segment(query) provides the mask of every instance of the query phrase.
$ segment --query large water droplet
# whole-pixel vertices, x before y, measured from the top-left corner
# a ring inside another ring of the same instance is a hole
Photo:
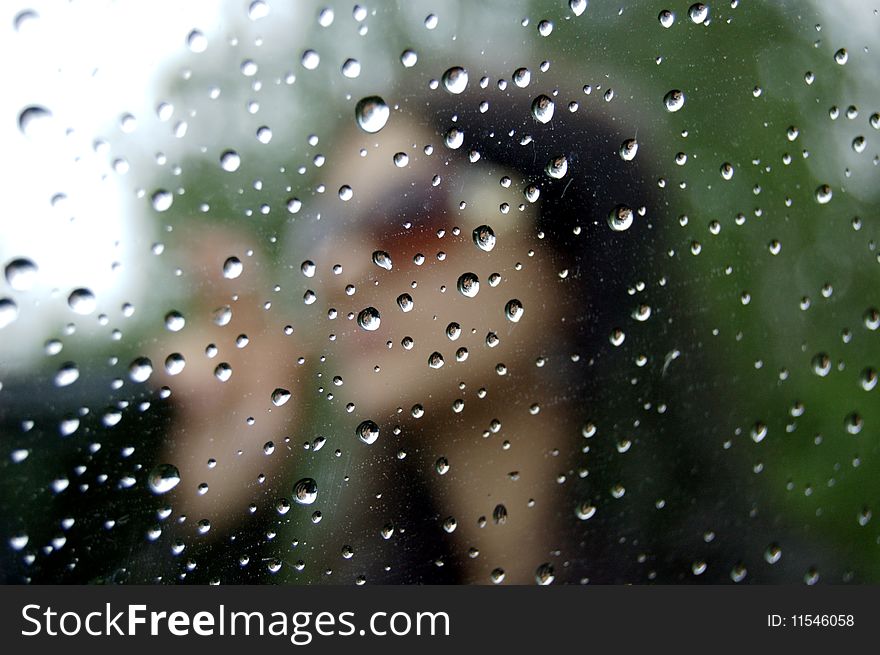
[[[386,124],[390,116],[390,110],[388,106],[382,98],[378,96],[368,96],[361,99],[357,104],[355,110],[356,122],[361,129],[368,133],[376,133],[382,129]]]
[[[36,105],[25,107],[20,113],[18,119],[18,123],[20,131],[27,136],[34,136],[38,131],[38,126],[46,121],[52,116],[51,112],[44,107]]]
[[[378,310],[373,307],[367,307],[359,312],[357,319],[358,325],[363,329],[369,331],[374,331],[378,329],[381,322],[381,318]]]
[[[173,195],[168,191],[164,189],[158,189],[151,195],[151,202],[154,209],[158,212],[163,212],[169,209],[173,202]]]
[[[454,66],[445,71],[442,77],[442,81],[445,88],[450,94],[460,94],[466,89],[468,82],[468,74],[465,68]]]
[[[291,393],[289,390],[282,388],[276,388],[271,395],[271,400],[274,406],[280,407],[287,403],[291,397]]]
[[[68,297],[68,305],[76,314],[85,315],[91,314],[96,309],[97,303],[95,296],[91,290],[84,288],[79,288],[72,291]]]
[[[815,197],[816,201],[820,204],[826,204],[832,200],[833,192],[830,186],[826,184],[823,184],[816,188],[815,193]]]
[[[688,10],[688,14],[692,22],[696,24],[701,24],[705,22],[709,14],[709,9],[704,3],[693,3]]]
[[[54,384],[58,387],[65,387],[70,385],[77,381],[80,375],[79,369],[75,363],[71,362],[66,362],[58,370],[54,378]]]
[[[676,89],[671,90],[665,95],[663,100],[665,108],[670,112],[677,112],[685,105],[685,96],[683,92]]]
[[[233,150],[226,150],[221,154],[220,159],[221,167],[228,172],[234,172],[239,169],[241,162],[239,154]]]
[[[223,276],[228,279],[234,279],[239,277],[243,270],[243,265],[239,258],[233,256],[226,259],[223,265]]]
[[[481,225],[473,230],[473,241],[477,247],[486,252],[490,252],[495,247],[496,239],[494,232],[489,225]]]
[[[361,441],[367,444],[372,444],[379,438],[379,427],[373,420],[365,420],[359,424],[356,429],[356,434]]]
[[[524,313],[524,309],[522,303],[517,299],[510,299],[505,306],[505,315],[508,320],[515,323],[520,321]]]
[[[554,115],[555,105],[552,99],[542,93],[534,99],[531,106],[532,114],[537,121],[543,124],[548,123]]]
[[[374,264],[386,270],[391,270],[393,266],[392,260],[389,254],[386,251],[378,250],[373,252],[372,256],[372,260]]]
[[[665,28],[670,28],[674,24],[675,20],[675,16],[673,12],[669,10],[664,9],[659,13],[658,18],[661,25]]]
[[[535,578],[538,585],[550,585],[555,579],[554,567],[548,563],[543,563],[536,569]]]
[[[36,264],[29,259],[23,258],[16,258],[9,262],[5,268],[5,275],[7,282],[11,288],[17,291],[26,291],[31,289],[36,279],[38,270]]]
[[[478,294],[480,285],[478,275],[468,272],[463,274],[458,278],[457,287],[461,294],[469,298],[473,298]]]
[[[195,29],[190,32],[187,38],[187,44],[190,50],[194,53],[202,53],[207,49],[208,41],[205,35],[199,30]]]
[[[148,475],[148,484],[151,491],[155,494],[160,495],[166,493],[176,487],[180,481],[180,474],[178,468],[170,464],[160,464],[153,468]]]
[[[608,219],[608,223],[612,230],[620,232],[629,229],[633,222],[634,214],[633,210],[629,207],[625,205],[617,205],[609,214]]]
[[[548,176],[554,179],[561,179],[567,174],[568,166],[568,159],[563,155],[553,158],[548,161],[545,167],[545,171]]]
[[[635,138],[624,140],[619,151],[619,156],[625,161],[630,161],[634,160],[638,151],[639,144]]]
[[[578,16],[582,15],[586,8],[588,4],[588,0],[569,0],[569,6],[574,15]]]
[[[129,375],[132,380],[137,383],[141,383],[145,382],[151,377],[153,370],[152,361],[146,357],[138,357],[132,361],[129,367]]]
[[[314,503],[317,498],[318,489],[316,481],[311,478],[304,478],[296,482],[293,488],[293,498],[296,503],[302,505],[309,505]]]

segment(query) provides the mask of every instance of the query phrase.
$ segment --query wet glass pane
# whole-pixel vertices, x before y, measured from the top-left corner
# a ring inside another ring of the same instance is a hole
[[[4,192],[0,293],[0,569],[6,582],[239,583],[835,583],[880,581],[880,532],[872,516],[880,491],[878,168],[880,18],[871,2],[459,1],[350,3],[257,1],[206,3],[8,3],[2,8]]]

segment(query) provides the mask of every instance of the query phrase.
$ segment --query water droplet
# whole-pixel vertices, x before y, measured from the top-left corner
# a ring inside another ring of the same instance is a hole
[[[861,154],[866,148],[866,141],[865,137],[860,135],[854,138],[851,145],[854,152]]]
[[[449,471],[450,467],[448,460],[444,456],[437,459],[435,465],[435,469],[439,475],[445,475]]]
[[[38,130],[38,126],[48,120],[52,115],[50,111],[42,106],[33,105],[24,108],[19,114],[18,121],[19,128],[22,133],[27,136],[35,136]]]
[[[463,145],[464,137],[464,131],[457,127],[453,127],[447,131],[444,141],[446,146],[451,149],[458,149]]]
[[[17,304],[11,298],[2,298],[0,301],[0,329],[5,328],[16,320],[19,312]]]
[[[840,65],[845,65],[848,60],[848,51],[844,48],[840,48],[835,52],[834,57],[836,63]]]
[[[339,188],[338,195],[342,201],[347,202],[353,197],[353,189],[348,185],[343,185]]]
[[[728,181],[731,180],[734,174],[734,167],[728,162],[726,162],[721,165],[720,170],[721,175],[723,179]]]
[[[55,387],[65,387],[70,385],[77,381],[80,375],[79,369],[75,363],[71,362],[67,362],[62,365],[56,373],[54,380]]]
[[[666,110],[670,112],[677,112],[685,105],[685,96],[682,91],[675,89],[670,91],[665,95],[663,100]]]
[[[531,78],[531,74],[529,68],[521,67],[515,70],[512,77],[513,81],[518,88],[525,88],[529,85]]]
[[[390,110],[388,106],[382,98],[378,96],[368,96],[361,99],[357,104],[355,110],[355,115],[358,126],[367,133],[377,133],[385,126],[390,116]]]
[[[405,68],[410,68],[416,65],[418,60],[418,56],[416,52],[410,49],[408,49],[403,51],[400,57],[400,61]]]
[[[811,359],[811,367],[814,374],[821,377],[825,377],[830,373],[832,365],[831,358],[825,353],[818,353]]]
[[[16,258],[7,263],[5,270],[5,275],[7,282],[12,289],[18,291],[26,291],[30,290],[35,282],[38,270],[36,264],[29,259],[23,258]]]
[[[619,232],[625,231],[631,227],[634,217],[634,213],[632,209],[625,205],[617,205],[609,214],[608,219],[608,223],[612,230]]]
[[[369,445],[374,443],[379,438],[379,427],[373,420],[365,420],[359,424],[356,429],[356,434],[361,441]]]
[[[524,309],[522,303],[517,299],[510,299],[505,306],[505,315],[508,320],[515,323],[520,321],[524,313]]]
[[[381,320],[379,312],[375,307],[367,307],[359,312],[357,319],[358,325],[363,329],[369,331],[374,331],[379,328]]]
[[[302,52],[301,62],[302,66],[308,70],[315,70],[319,66],[320,60],[319,54],[313,50],[309,49]]]
[[[176,311],[171,311],[165,315],[165,325],[168,330],[172,332],[178,332],[184,328],[186,322],[184,316],[180,313]]]
[[[409,157],[406,153],[402,152],[397,152],[393,157],[393,161],[395,165],[399,168],[403,168],[407,166],[409,162]]]
[[[232,367],[226,362],[222,362],[215,367],[214,372],[215,377],[220,381],[225,383],[231,378],[233,371]]]
[[[635,138],[631,138],[624,141],[620,146],[619,155],[623,161],[633,161],[638,151],[639,144]]]
[[[92,313],[96,309],[97,301],[92,291],[85,288],[77,288],[70,293],[68,297],[68,306],[76,313],[82,315],[87,315]]]
[[[450,94],[460,94],[466,89],[468,82],[468,74],[465,68],[457,66],[447,69],[442,76],[442,81],[445,88]]]
[[[552,99],[542,93],[534,99],[531,106],[531,110],[532,114],[537,121],[543,124],[548,123],[553,117],[555,109],[555,104]]]
[[[178,375],[184,370],[186,363],[184,356],[179,353],[172,353],[165,359],[165,368],[167,373],[172,376]]]
[[[429,356],[428,360],[428,364],[430,368],[434,369],[438,369],[442,367],[445,362],[443,357],[441,353],[435,351]]]
[[[495,525],[503,525],[507,522],[508,516],[508,511],[504,504],[499,504],[493,509],[492,518]]]
[[[321,27],[329,27],[333,22],[335,18],[335,14],[332,8],[326,7],[319,12],[318,17],[318,22]]]
[[[474,229],[472,235],[474,243],[478,248],[486,252],[490,252],[495,247],[496,239],[494,232],[489,225],[481,225]]]
[[[154,209],[158,212],[163,212],[169,209],[173,202],[173,195],[168,191],[164,189],[157,189],[151,197],[151,202]]]
[[[663,9],[659,14],[658,19],[661,25],[665,28],[670,28],[674,24],[675,20],[675,16],[673,12],[668,10]]]
[[[255,0],[249,5],[248,12],[248,16],[251,20],[255,21],[265,17],[269,14],[269,7],[264,0]]]
[[[815,197],[816,201],[820,204],[827,204],[832,198],[833,192],[830,186],[826,184],[823,184],[816,188],[815,193]]]
[[[233,150],[225,150],[220,157],[220,163],[223,170],[230,172],[234,172],[239,169],[241,162],[239,154]]]
[[[207,49],[208,41],[205,35],[201,31],[194,29],[189,34],[187,38],[187,44],[190,50],[194,53],[202,53]]]
[[[569,6],[571,10],[575,16],[580,16],[586,9],[588,4],[588,0],[569,0]]]
[[[448,338],[452,341],[456,340],[460,337],[462,330],[460,325],[455,322],[450,322],[446,329],[446,334]]]
[[[470,272],[468,272],[463,274],[458,278],[457,287],[461,294],[469,298],[475,297],[479,291],[480,284],[478,276]]]
[[[876,387],[878,379],[878,375],[875,369],[869,367],[864,369],[863,369],[860,375],[860,384],[863,390],[870,391]]]
[[[271,400],[274,406],[281,407],[289,401],[291,397],[291,392],[288,390],[280,387],[273,390],[271,394]]]
[[[403,293],[397,297],[397,303],[401,310],[406,313],[411,311],[414,307],[414,302],[411,296],[407,293]]]
[[[373,252],[372,256],[372,260],[374,264],[386,270],[391,270],[393,266],[392,260],[389,254],[386,251],[378,250]]]
[[[560,179],[566,175],[568,170],[568,159],[563,155],[549,159],[545,167],[545,171],[548,176],[554,179]]]
[[[688,14],[692,22],[696,24],[701,24],[705,22],[708,17],[709,11],[708,7],[702,3],[696,3],[691,5],[688,11]]]
[[[316,502],[318,490],[317,484],[315,480],[311,478],[303,478],[294,484],[293,489],[293,499],[297,504],[304,505],[310,505]]]
[[[148,476],[148,485],[152,493],[159,495],[164,494],[176,487],[181,481],[179,470],[174,466],[170,464],[161,464],[154,467],[150,472]]]
[[[595,515],[597,510],[595,506],[588,502],[583,502],[578,505],[575,512],[578,519],[583,521],[591,519]]]
[[[239,277],[243,270],[243,263],[236,257],[232,256],[225,260],[222,271],[225,278],[230,279],[235,279]]]
[[[536,569],[535,578],[538,585],[550,585],[555,579],[554,567],[549,563],[543,563]]]
[[[361,65],[359,61],[355,59],[349,58],[343,64],[341,70],[343,74],[346,78],[353,79],[357,78],[361,72]]]
[[[153,368],[151,360],[146,357],[137,357],[129,364],[129,375],[132,380],[137,383],[142,383],[147,381],[151,376],[153,372]]]

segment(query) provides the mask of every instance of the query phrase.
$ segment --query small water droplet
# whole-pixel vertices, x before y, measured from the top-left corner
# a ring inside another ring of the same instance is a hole
[[[221,154],[220,159],[221,167],[228,172],[234,172],[239,169],[241,162],[239,154],[233,150],[226,150]]]
[[[542,93],[534,99],[531,106],[531,111],[534,118],[540,123],[545,124],[549,122],[553,117],[555,109],[555,104],[552,99]]]

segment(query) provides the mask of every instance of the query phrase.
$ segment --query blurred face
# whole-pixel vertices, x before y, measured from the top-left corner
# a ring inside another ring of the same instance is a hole
[[[172,380],[176,412],[166,457],[177,463],[183,481],[173,505],[191,521],[210,520],[212,537],[229,538],[252,511],[277,517],[274,498],[290,498],[293,483],[306,476],[316,479],[319,490],[315,506],[290,510],[323,513],[326,537],[373,543],[390,518],[367,510],[369,499],[396,493],[435,508],[436,514],[415,530],[450,534],[460,547],[482,551],[487,557],[469,559],[466,575],[485,582],[493,563],[535,547],[554,519],[541,506],[553,506],[553,485],[538,484],[555,476],[552,452],[569,426],[551,419],[553,407],[539,408],[536,389],[556,382],[539,367],[547,325],[562,325],[558,300],[561,281],[549,258],[536,253],[536,208],[524,198],[504,214],[498,207],[511,196],[509,185],[524,186],[516,172],[484,163],[450,165],[439,188],[432,185],[433,160],[416,151],[401,173],[392,155],[405,139],[429,142],[432,138],[407,125],[371,137],[369,155],[327,179],[328,190],[347,182],[355,192],[350,204],[331,196],[313,220],[308,258],[270,293],[273,283],[261,270],[258,248],[250,258],[248,241],[235,232],[216,232],[198,246],[201,307],[231,308],[231,319],[223,326],[201,320],[196,339],[172,341],[189,365]],[[400,489],[393,476],[377,475],[373,465],[388,457],[427,481],[420,490]],[[536,552],[507,571],[508,580],[527,582],[534,574]],[[485,191],[464,206],[445,185],[482,187]],[[235,253],[243,262],[241,275],[230,280],[223,276],[223,263]],[[332,482],[334,461],[346,460],[346,479]],[[375,424],[379,435],[362,438],[357,427],[367,420]],[[260,307],[282,294],[289,299],[281,309]],[[386,199],[400,196],[405,188],[406,203],[391,206]],[[303,464],[304,458],[324,458],[326,463]],[[162,344],[157,357],[167,356],[170,344]],[[350,149],[363,134],[348,135]],[[335,493],[332,505],[321,501]],[[300,235],[294,223],[291,240]],[[531,483],[517,483],[520,474]]]

